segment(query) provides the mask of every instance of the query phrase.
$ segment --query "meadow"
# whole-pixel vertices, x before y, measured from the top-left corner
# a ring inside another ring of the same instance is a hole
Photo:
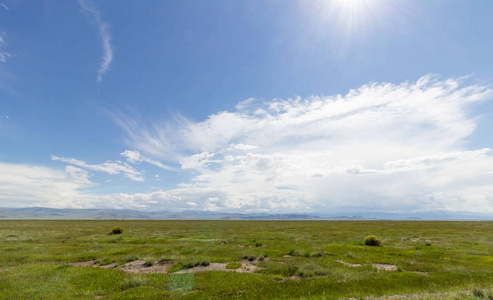
[[[247,299],[387,299],[493,299],[493,222],[385,221],[130,221],[117,220],[89,221],[0,220],[0,299],[220,299],[240,298]],[[374,234],[384,242],[381,246],[366,246],[363,241],[368,234]],[[110,234],[115,225],[124,227],[122,234]]]

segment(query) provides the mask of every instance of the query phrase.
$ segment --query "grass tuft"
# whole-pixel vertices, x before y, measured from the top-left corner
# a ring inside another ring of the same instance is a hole
[[[122,234],[124,232],[124,228],[120,226],[118,226],[114,227],[111,231],[111,234]]]
[[[475,288],[473,291],[473,295],[476,297],[480,298],[484,298],[485,297],[484,293],[481,289]]]

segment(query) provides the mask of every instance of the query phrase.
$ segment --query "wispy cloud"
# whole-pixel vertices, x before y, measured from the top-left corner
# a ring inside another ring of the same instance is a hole
[[[144,177],[142,173],[134,168],[128,164],[120,161],[107,161],[101,164],[89,164],[83,161],[77,159],[71,158],[67,158],[59,157],[52,155],[51,159],[55,161],[60,161],[92,171],[102,172],[113,175],[118,174],[122,174],[126,177],[132,180],[137,181],[144,181]]]
[[[5,44],[5,42],[4,38],[0,35],[0,62],[6,62],[8,58],[12,57],[14,55],[11,53],[7,52],[3,49]]]
[[[6,59],[12,57],[12,54],[7,52],[0,52],[0,62],[5,62],[8,60]]]
[[[4,8],[4,9],[8,11],[9,9],[9,7],[3,3],[0,3],[0,6]]]
[[[102,81],[102,77],[108,70],[113,59],[113,49],[111,43],[111,38],[109,30],[109,24],[105,21],[102,18],[99,11],[93,2],[89,0],[79,0],[78,2],[83,11],[84,14],[88,16],[93,21],[94,21],[98,29],[102,44],[103,54],[102,61],[100,67],[98,71],[97,81],[100,82]]]
[[[143,155],[138,151],[125,150],[125,151],[121,153],[121,156],[126,157],[126,160],[130,163],[135,163],[146,162],[156,166],[163,169],[170,171],[177,171],[177,169],[167,165],[155,160],[153,160]]]

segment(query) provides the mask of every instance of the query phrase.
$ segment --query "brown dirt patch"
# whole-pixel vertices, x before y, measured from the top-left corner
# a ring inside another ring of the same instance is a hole
[[[189,269],[181,270],[173,273],[179,274],[188,273],[192,273],[208,271],[225,271],[229,272],[248,273],[253,273],[261,268],[257,266],[251,262],[247,260],[242,260],[239,262],[243,265],[240,268],[236,269],[227,269],[226,267],[227,263],[212,263],[208,266],[197,266]]]
[[[169,268],[176,262],[170,261],[159,261],[151,266],[145,265],[146,261],[141,259],[130,262],[118,267],[115,263],[108,264],[103,266],[99,265],[97,260],[93,260],[73,263],[72,265],[78,267],[85,267],[100,268],[120,270],[129,273],[168,273]],[[226,269],[226,263],[212,263],[208,266],[198,266],[188,269],[175,272],[176,274],[191,273],[207,271],[223,271],[245,273],[253,273],[261,268],[256,265],[257,260],[252,262],[245,260],[241,260],[242,267],[235,269]]]
[[[175,263],[172,261],[159,261],[152,265],[153,266],[148,266],[145,264],[146,260],[137,260],[128,263],[124,265],[117,268],[115,269],[120,270],[129,273],[167,273],[169,268]]]
[[[353,264],[345,262],[341,260],[336,260],[336,262],[338,262],[344,265],[351,267],[360,267],[363,265],[359,264]]]
[[[392,271],[397,270],[397,269],[396,265],[386,264],[379,264],[373,263],[372,265],[378,269],[379,270]]]
[[[98,267],[100,266],[96,265],[97,261],[95,260],[89,260],[91,261],[77,262],[72,264],[73,266],[80,267]]]
[[[395,265],[390,264],[386,264],[372,263],[372,266],[376,267],[379,270],[392,271],[397,270],[397,266]],[[344,265],[351,267],[362,267],[362,265],[360,264],[353,264],[345,262],[341,260],[335,260],[338,262]]]
[[[104,265],[99,265],[97,260],[89,260],[91,261],[79,262],[71,264],[76,267],[88,267],[108,269],[112,269],[119,270],[130,273],[167,273],[168,269],[175,263],[171,261],[157,261],[153,266],[148,266],[145,264],[146,260],[139,260],[133,261],[118,267],[115,263]]]

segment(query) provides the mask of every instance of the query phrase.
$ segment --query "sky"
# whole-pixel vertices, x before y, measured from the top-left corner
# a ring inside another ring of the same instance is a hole
[[[461,211],[493,214],[493,58],[493,1],[364,0],[134,1],[45,1],[0,0],[0,207],[115,208],[146,210],[197,210],[221,212],[310,213]]]

